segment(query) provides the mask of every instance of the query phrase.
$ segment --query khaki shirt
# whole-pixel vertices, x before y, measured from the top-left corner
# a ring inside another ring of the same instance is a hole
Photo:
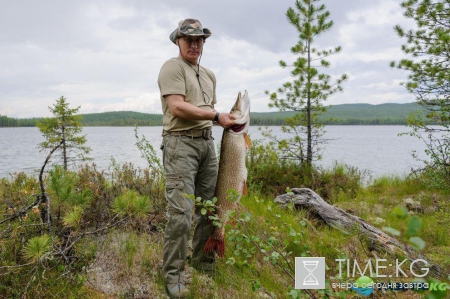
[[[184,101],[207,111],[213,111],[216,100],[215,90],[216,80],[212,71],[200,66],[199,77],[203,92],[202,91],[196,76],[197,66],[191,66],[179,57],[173,58],[165,62],[160,71],[158,79],[158,83],[161,95],[161,102],[163,113],[163,129],[169,131],[178,131],[194,129],[204,129],[212,126],[212,120],[187,120],[175,117],[170,113],[165,96],[172,94],[177,94],[185,96]]]

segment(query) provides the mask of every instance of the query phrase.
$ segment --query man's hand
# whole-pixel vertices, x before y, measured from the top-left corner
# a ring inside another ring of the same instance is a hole
[[[234,120],[237,118],[233,115],[229,113],[220,113],[219,115],[218,122],[223,128],[227,128],[235,124]]]

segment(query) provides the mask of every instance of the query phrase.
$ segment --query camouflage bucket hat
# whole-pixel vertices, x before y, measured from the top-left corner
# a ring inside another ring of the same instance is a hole
[[[170,40],[175,44],[176,44],[176,40],[178,37],[187,36],[202,36],[206,39],[207,38],[212,34],[210,30],[206,28],[203,28],[201,23],[199,20],[193,19],[186,19],[180,21],[177,28],[170,35]]]

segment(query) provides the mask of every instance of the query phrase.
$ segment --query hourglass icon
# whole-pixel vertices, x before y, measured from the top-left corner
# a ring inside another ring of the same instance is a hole
[[[319,261],[302,261],[303,263],[304,268],[308,271],[309,274],[305,277],[303,281],[303,285],[319,285],[319,282],[317,278],[312,274],[313,272],[317,267],[319,263]]]

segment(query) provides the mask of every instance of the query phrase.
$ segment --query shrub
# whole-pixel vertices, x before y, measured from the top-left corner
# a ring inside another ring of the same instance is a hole
[[[41,197],[39,185],[36,179],[21,173],[13,175],[11,179],[0,179],[0,212],[3,216],[0,220],[0,298],[16,298],[79,297],[84,281],[84,270],[95,257],[95,247],[85,245],[90,236],[102,234],[114,227],[132,227],[141,231],[153,230],[151,221],[164,212],[163,181],[161,175],[145,169],[135,169],[132,164],[114,165],[110,174],[99,172],[94,164],[82,166],[78,171],[66,171],[61,167],[56,167],[49,172],[43,183],[46,189],[47,197],[46,203],[36,205]]]
[[[368,176],[368,172],[359,170],[355,167],[335,163],[331,169],[325,169],[317,167],[313,167],[313,169],[306,169],[292,161],[279,159],[276,147],[274,143],[263,143],[260,139],[253,142],[252,148],[248,153],[247,162],[249,186],[255,190],[259,190],[261,193],[273,196],[283,193],[287,187],[307,187],[312,189],[319,194],[325,199],[330,202],[336,201],[340,193],[347,193],[354,197],[363,185],[365,180]]]

